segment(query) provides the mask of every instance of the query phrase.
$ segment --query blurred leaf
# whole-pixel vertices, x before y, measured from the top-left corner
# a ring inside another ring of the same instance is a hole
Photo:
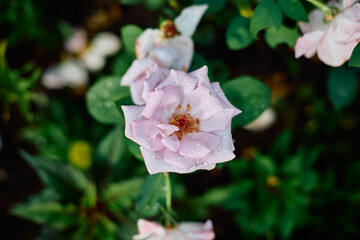
[[[292,136],[292,132],[288,129],[286,129],[278,136],[272,145],[270,149],[269,153],[276,158],[278,158],[285,159],[288,155],[290,151],[290,146]]]
[[[143,0],[119,0],[120,3],[124,5],[134,5],[139,3]]]
[[[237,188],[237,186],[236,185],[233,185],[229,186],[224,186],[213,188],[208,191],[200,197],[194,200],[195,205],[199,204],[200,205],[220,205],[224,203]]]
[[[145,0],[145,4],[148,9],[152,11],[158,10],[163,7],[164,7],[164,6],[166,2],[166,0]]]
[[[360,41],[354,49],[352,53],[351,57],[349,61],[349,66],[360,67]]]
[[[75,168],[68,163],[54,160],[47,160],[39,157],[33,156],[23,151],[21,154],[24,158],[36,171],[46,185],[56,193],[58,194],[61,199],[77,203],[80,199],[80,197],[84,197],[81,200],[83,206],[94,206],[96,199],[96,192],[95,185],[79,170]]]
[[[252,17],[250,20],[250,30],[251,34],[255,39],[259,31],[267,28],[274,27],[277,29],[279,29],[281,25],[282,19],[282,15],[280,10],[278,6],[275,1],[269,0],[262,0],[256,7]]]
[[[120,82],[121,78],[117,76],[109,76],[99,79],[95,84],[91,86],[86,95],[86,101],[89,112],[98,122],[110,124],[113,123],[118,123],[123,121],[123,117],[122,113],[118,109],[116,103],[117,101],[120,105],[122,102],[127,103],[130,96],[130,92],[128,87],[124,87],[120,86]]]
[[[258,173],[265,175],[265,177],[272,175],[275,175],[276,170],[275,165],[273,159],[269,156],[258,154],[257,155],[254,160],[254,162]]]
[[[28,204],[19,204],[10,210],[12,214],[30,220],[39,224],[46,224],[58,229],[61,229],[73,225],[79,218],[79,214],[76,210],[76,207],[73,205],[62,205],[57,202],[48,202],[35,202]]]
[[[271,92],[269,88],[264,83],[257,79],[253,77],[249,76],[242,76],[227,82],[223,84],[222,88],[226,96],[231,103],[243,112],[237,116],[233,120],[233,125],[235,126],[244,125],[254,120],[269,106],[271,97]]]
[[[104,215],[99,215],[95,224],[94,228],[92,232],[93,239],[111,240],[115,239],[115,237],[117,226],[116,224]]]
[[[153,175],[148,175],[145,180],[139,192],[138,199],[136,204],[136,208],[140,215],[146,217],[150,217],[155,215],[159,213],[160,209],[160,202],[164,202],[166,195],[166,191],[164,190],[165,186],[165,179],[164,174],[160,173]]]
[[[113,64],[112,70],[114,74],[122,77],[126,72],[130,66],[133,60],[133,58],[128,54],[124,51],[122,51],[115,59],[115,60]]]
[[[307,22],[308,20],[307,14],[303,6],[299,0],[277,0],[278,4],[279,4],[282,11],[286,16],[296,21],[298,21]]]
[[[292,175],[296,174],[300,174],[303,169],[303,161],[302,161],[304,156],[302,151],[298,151],[298,153],[292,156],[287,159],[285,159],[285,163],[283,164],[282,169],[283,174]]]
[[[121,125],[116,126],[112,129],[111,129],[107,135],[103,138],[98,146],[97,151],[98,156],[100,156],[102,162],[101,165],[105,163],[107,163],[111,166],[113,166],[117,164],[121,159],[124,155],[126,151],[126,147],[124,133],[124,127],[123,120],[121,124]]]
[[[135,158],[139,159],[140,161],[144,162],[144,158],[143,157],[140,149],[140,145],[129,139],[126,139],[126,144],[129,150]]]
[[[199,54],[200,53],[195,52],[194,53],[190,67],[189,72],[195,71],[196,70],[204,66],[205,65],[207,65],[207,62],[204,57]]]
[[[231,50],[239,50],[245,48],[250,45],[251,45],[254,40],[250,33],[249,27],[250,21],[248,18],[242,17],[235,17],[230,23],[228,29],[227,27],[226,36],[226,42],[228,46]]]
[[[126,180],[116,183],[112,183],[106,188],[104,190],[101,196],[101,200],[107,203],[108,208],[112,211],[116,211],[123,208],[128,207],[132,204],[134,199],[138,196],[138,192],[143,182],[143,179],[139,178],[135,178],[133,179]]]
[[[265,39],[267,43],[271,48],[275,48],[278,45],[284,43],[288,45],[290,47],[294,47],[295,44],[297,40],[300,36],[296,27],[292,29],[287,27],[283,25],[278,29],[274,28],[273,27],[266,30],[265,35]]]
[[[332,68],[329,73],[327,80],[328,93],[330,100],[336,109],[341,109],[348,105],[352,100],[355,97],[357,85],[357,80],[356,75],[351,69],[344,67],[338,68]]]
[[[222,61],[217,59],[213,59],[215,60],[212,60],[208,63],[209,69],[211,72],[210,76],[213,76],[213,81],[220,82],[226,82],[229,78],[230,72],[228,66]]]
[[[121,38],[123,42],[125,50],[131,54],[135,57],[135,48],[136,40],[143,31],[141,28],[135,25],[131,24],[130,24],[121,28]]]
[[[194,0],[194,4],[200,5],[201,4],[208,4],[209,7],[208,8],[206,12],[206,14],[210,14],[215,13],[222,9],[224,6],[226,2],[226,0]]]
[[[213,25],[208,24],[208,25],[203,26],[196,31],[193,37],[194,41],[196,46],[199,46],[206,47],[210,45],[215,42],[216,37],[216,33]]]

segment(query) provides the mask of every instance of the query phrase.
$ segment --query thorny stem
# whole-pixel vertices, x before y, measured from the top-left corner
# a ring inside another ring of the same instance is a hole
[[[171,218],[169,217],[171,213],[172,209],[171,205],[171,194],[172,196],[171,188],[170,177],[168,172],[164,172],[165,179],[166,191],[166,208],[167,212],[166,216],[167,216],[165,220],[166,220],[166,225],[167,225],[171,226]]]

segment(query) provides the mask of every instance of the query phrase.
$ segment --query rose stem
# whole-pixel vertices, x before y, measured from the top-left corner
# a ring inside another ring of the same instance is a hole
[[[167,212],[166,224],[169,225],[167,224],[171,225],[171,221],[169,216],[171,213],[171,194],[172,196],[171,188],[170,177],[168,172],[164,172],[166,188],[166,207],[168,214]]]

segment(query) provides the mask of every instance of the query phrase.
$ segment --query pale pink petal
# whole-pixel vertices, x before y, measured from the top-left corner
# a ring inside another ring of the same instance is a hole
[[[235,156],[233,152],[234,150],[233,140],[231,134],[231,126],[229,125],[225,130],[213,132],[213,133],[222,138],[222,140],[217,147],[212,153],[206,161],[210,164],[214,164],[229,161],[236,157]]]
[[[236,108],[229,102],[220,86],[221,85],[217,82],[213,82],[215,83],[211,83],[212,89],[213,89],[215,94],[222,100],[222,102],[226,108],[235,109],[233,117],[241,113],[242,111]]]
[[[219,144],[222,139],[220,137],[210,133],[203,132],[200,132],[196,133],[190,133],[182,137],[179,153],[183,156],[191,158],[203,158],[205,157],[213,151]]]
[[[145,80],[149,75],[148,71],[156,64],[153,59],[146,58],[145,59],[135,60],[124,75],[121,80],[121,86],[129,86],[134,82],[140,79],[141,79]]]
[[[261,114],[261,115],[251,122],[242,127],[244,127],[246,129],[253,132],[260,132],[265,130],[272,126],[276,120],[277,114],[276,116],[276,112],[273,108],[269,107]]]
[[[65,50],[71,53],[79,53],[86,48],[87,42],[87,33],[85,29],[81,28],[76,28],[73,33],[66,41],[64,45]]]
[[[130,139],[135,140],[134,136],[131,129],[130,123],[134,120],[140,119],[141,117],[141,113],[144,107],[142,106],[121,106],[122,109],[124,113],[125,121],[125,136],[129,138]]]
[[[211,220],[207,220],[205,224],[193,222],[183,222],[179,224],[178,228],[181,232],[185,233],[186,238],[183,239],[190,240],[212,240],[216,237],[213,231],[213,226]]]
[[[164,146],[162,142],[161,130],[155,126],[153,122],[149,120],[145,120],[137,119],[139,120],[135,120],[131,121],[130,125],[133,136],[134,136],[135,142],[149,150],[154,151],[158,151],[164,149]]]
[[[298,38],[295,47],[295,57],[298,58],[302,56],[303,55],[305,55],[305,57],[310,58],[315,54],[321,42],[321,41],[325,34],[323,31],[315,31],[304,34],[302,37]]]
[[[213,115],[213,116],[207,119],[205,119],[200,122],[200,130],[206,132],[211,132],[215,131],[224,130],[228,127],[227,126],[231,124],[231,120],[235,114],[235,111],[238,109],[233,108],[231,109],[225,109],[222,111]]]
[[[183,9],[180,15],[176,18],[174,22],[177,29],[182,35],[191,37],[195,31],[197,26],[201,19],[208,6],[207,4],[202,4],[204,5],[193,5],[187,8]]]
[[[98,55],[103,56],[109,56],[115,54],[121,47],[121,43],[119,37],[114,34],[110,32],[102,32],[95,35],[91,42],[92,44],[91,49],[92,47],[92,51],[96,52]]]
[[[193,57],[194,49],[194,45],[193,41],[190,37],[184,36],[176,36],[176,37],[168,39],[167,38],[166,45],[168,49],[172,49],[173,54],[174,54],[173,58],[173,62],[170,65],[171,68],[184,71],[187,71],[190,66]]]
[[[90,71],[95,72],[101,70],[105,65],[105,60],[104,56],[100,55],[92,50],[93,49],[88,49],[81,57],[81,59],[84,64]]]
[[[342,3],[342,8],[344,9],[348,8],[353,5],[357,2],[359,1],[357,0],[343,0]]]
[[[326,24],[324,21],[324,17],[321,11],[317,9],[315,9],[310,12],[308,16],[309,21],[308,23],[304,22],[299,22],[299,25],[301,30],[303,34],[316,30],[321,29],[323,26],[324,28]]]
[[[193,77],[198,79],[198,83],[199,85],[203,85],[205,86],[212,91],[212,87],[210,81],[208,77],[208,67],[206,66],[204,66],[188,74],[189,75]]]
[[[190,103],[191,109],[190,113],[200,119],[200,121],[211,117],[224,109],[222,104],[217,97],[214,96],[210,94],[210,90],[204,86],[200,85],[193,91],[189,97],[188,101],[189,105]]]

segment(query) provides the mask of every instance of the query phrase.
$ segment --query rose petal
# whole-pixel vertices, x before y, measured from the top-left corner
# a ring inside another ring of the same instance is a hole
[[[176,18],[174,22],[178,31],[183,35],[186,36],[191,37],[195,31],[198,24],[204,13],[208,7],[207,3],[202,5],[194,5],[187,8],[183,9],[180,15]]]
[[[321,41],[325,34],[323,31],[314,31],[304,34],[302,37],[298,38],[295,47],[295,57],[298,58],[302,56],[303,55],[305,55],[305,57],[310,58],[316,53],[317,49],[319,46]]]
[[[142,106],[121,106],[122,109],[124,113],[125,121],[125,136],[129,138],[130,139],[135,140],[134,136],[132,132],[130,124],[133,120],[140,119],[141,117],[141,113],[144,107]]]
[[[217,147],[221,140],[221,137],[214,135],[210,133],[203,132],[200,132],[196,133],[189,133],[182,137],[179,153],[183,156],[191,158],[203,158],[207,156],[209,154]]]

